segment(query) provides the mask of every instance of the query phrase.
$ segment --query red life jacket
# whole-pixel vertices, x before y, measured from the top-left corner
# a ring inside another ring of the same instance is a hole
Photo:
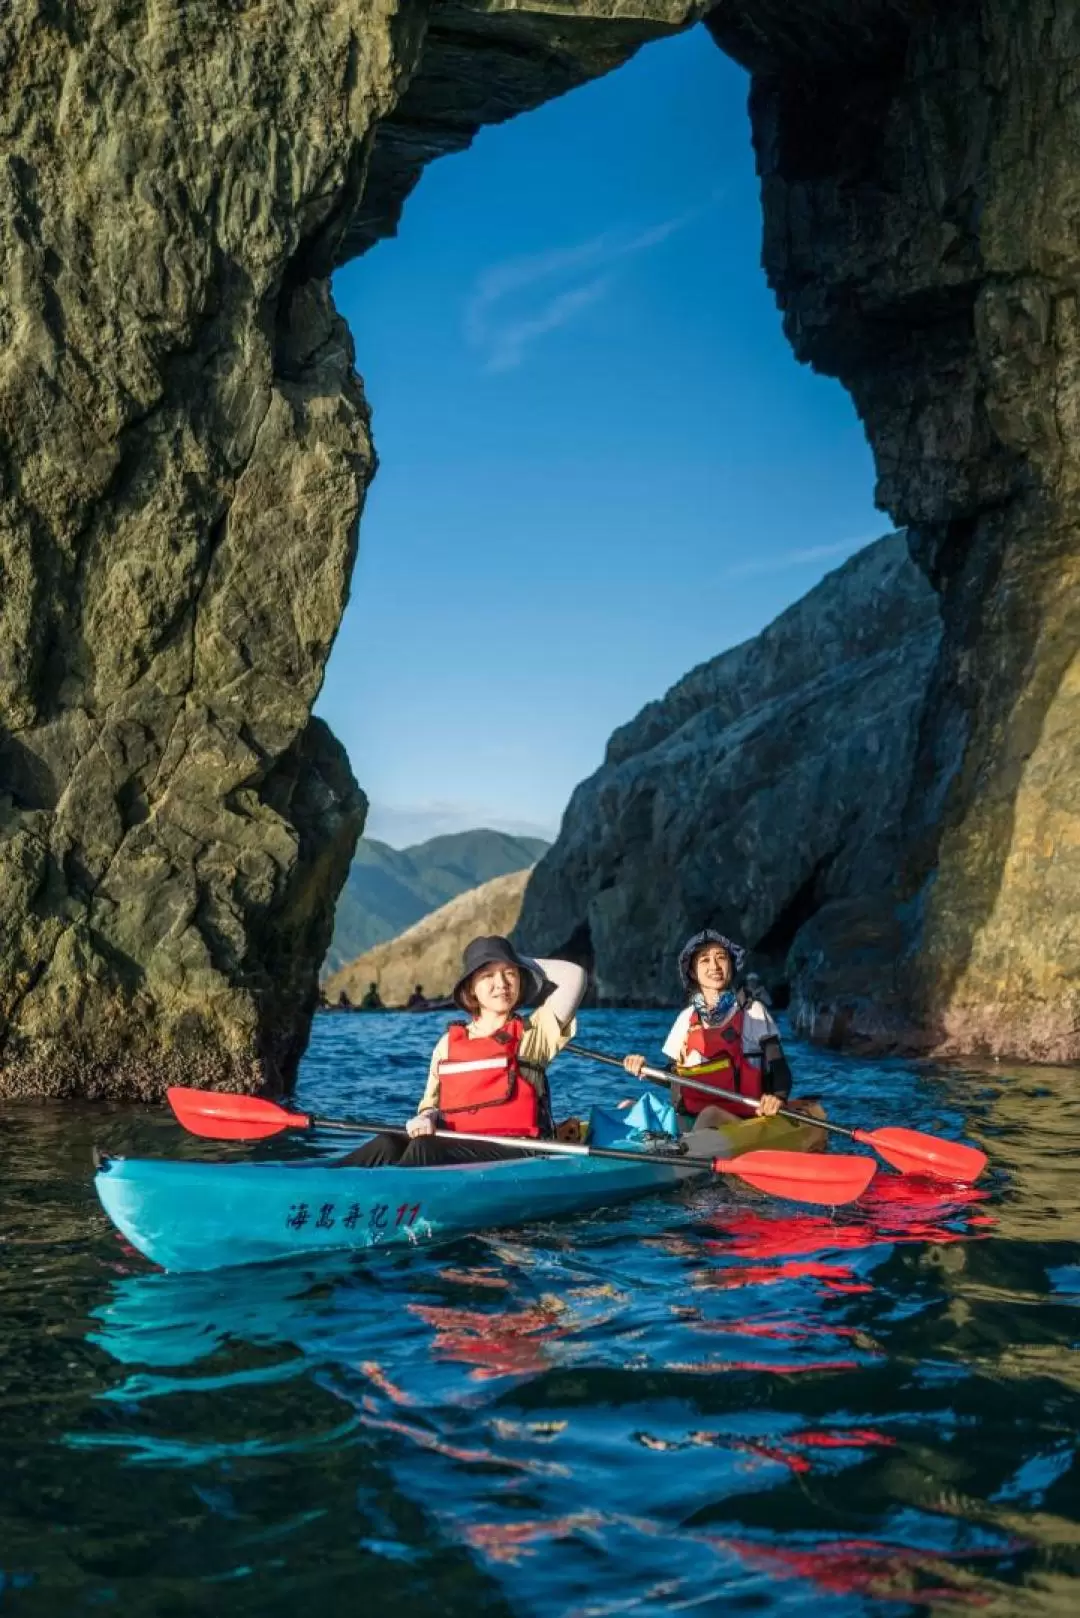
[[[489,1135],[538,1137],[541,1133],[539,1094],[522,1076],[517,1054],[524,1031],[524,1023],[516,1017],[491,1036],[469,1038],[467,1024],[453,1023],[448,1029],[448,1055],[438,1066],[440,1116],[450,1130]]]
[[[740,1006],[722,1026],[709,1027],[703,1024],[697,1011],[692,1010],[686,1042],[686,1053],[696,1052],[701,1056],[703,1065],[692,1069],[703,1081],[719,1088],[732,1090],[758,1101],[764,1094],[762,1067],[760,1061],[747,1056],[743,1050],[744,1010]],[[707,1094],[680,1080],[681,1108],[692,1116],[700,1113],[705,1107],[715,1105],[735,1116],[746,1119],[755,1115],[749,1109]]]

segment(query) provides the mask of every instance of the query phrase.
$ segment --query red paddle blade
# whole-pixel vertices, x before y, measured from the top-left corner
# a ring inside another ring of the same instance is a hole
[[[901,1127],[888,1127],[872,1131],[854,1130],[854,1139],[871,1147],[900,1172],[928,1175],[951,1182],[970,1183],[978,1178],[988,1162],[986,1154],[971,1146]]]
[[[179,1122],[191,1133],[205,1138],[220,1139],[255,1140],[271,1136],[290,1128],[309,1128],[312,1120],[305,1114],[289,1111],[273,1102],[257,1097],[172,1086],[166,1093],[168,1102]]]
[[[735,1176],[765,1192],[795,1201],[830,1206],[839,1206],[853,1201],[865,1191],[876,1171],[876,1166],[871,1158],[834,1154],[802,1154],[765,1150],[747,1153],[734,1159],[715,1159],[712,1166],[716,1172]]]

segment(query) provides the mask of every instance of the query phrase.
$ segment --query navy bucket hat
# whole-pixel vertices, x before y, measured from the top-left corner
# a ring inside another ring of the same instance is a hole
[[[500,935],[490,935],[476,938],[467,945],[463,955],[462,974],[451,993],[454,1001],[462,1010],[469,1010],[461,998],[472,976],[486,966],[501,964],[515,967],[520,974],[521,990],[518,1005],[536,1004],[543,995],[547,981],[532,963],[518,954],[508,939]]]
[[[682,948],[678,958],[678,970],[684,990],[689,993],[694,986],[691,971],[694,958],[704,948],[713,945],[723,948],[731,959],[733,975],[740,971],[747,953],[744,947],[715,930],[706,928],[691,937]]]

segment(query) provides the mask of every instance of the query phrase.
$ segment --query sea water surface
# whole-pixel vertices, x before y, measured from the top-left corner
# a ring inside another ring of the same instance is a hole
[[[1,1109],[0,1612],[56,1616],[112,1609],[126,1615],[434,1615],[799,1614],[801,1618],[950,1613],[1069,1615],[1080,1612],[1080,1212],[1077,1195],[1080,1089],[1076,1071],[860,1061],[793,1044],[799,1091],[821,1093],[837,1120],[908,1123],[981,1143],[994,1163],[983,1185],[964,1193],[882,1174],[862,1202],[831,1216],[718,1183],[568,1222],[476,1236],[444,1247],[186,1276],[160,1274],[126,1248],[99,1211],[91,1189],[91,1143],[129,1153],[229,1156],[309,1148],[215,1146],[185,1138],[164,1110],[8,1105]],[[443,1017],[320,1015],[303,1069],[299,1100],[324,1112],[408,1113]],[[579,1037],[602,1049],[656,1052],[669,1018],[659,1013],[587,1012]],[[564,1056],[552,1072],[559,1114],[627,1093],[620,1074]]]

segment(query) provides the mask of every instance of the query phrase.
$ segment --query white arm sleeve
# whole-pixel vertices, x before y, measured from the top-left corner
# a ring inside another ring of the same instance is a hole
[[[577,964],[562,960],[537,958],[534,963],[543,975],[556,986],[543,1004],[552,1010],[561,1027],[565,1029],[572,1021],[586,991],[588,980],[586,971]]]
[[[678,1065],[682,1060],[691,1014],[691,1008],[687,1007],[679,1015],[675,1021],[662,1047],[663,1054]]]
[[[776,1024],[760,1001],[752,1001],[746,1008],[744,1015],[743,1030],[743,1052],[749,1056],[759,1055],[764,1039],[778,1037],[779,1031]]]

